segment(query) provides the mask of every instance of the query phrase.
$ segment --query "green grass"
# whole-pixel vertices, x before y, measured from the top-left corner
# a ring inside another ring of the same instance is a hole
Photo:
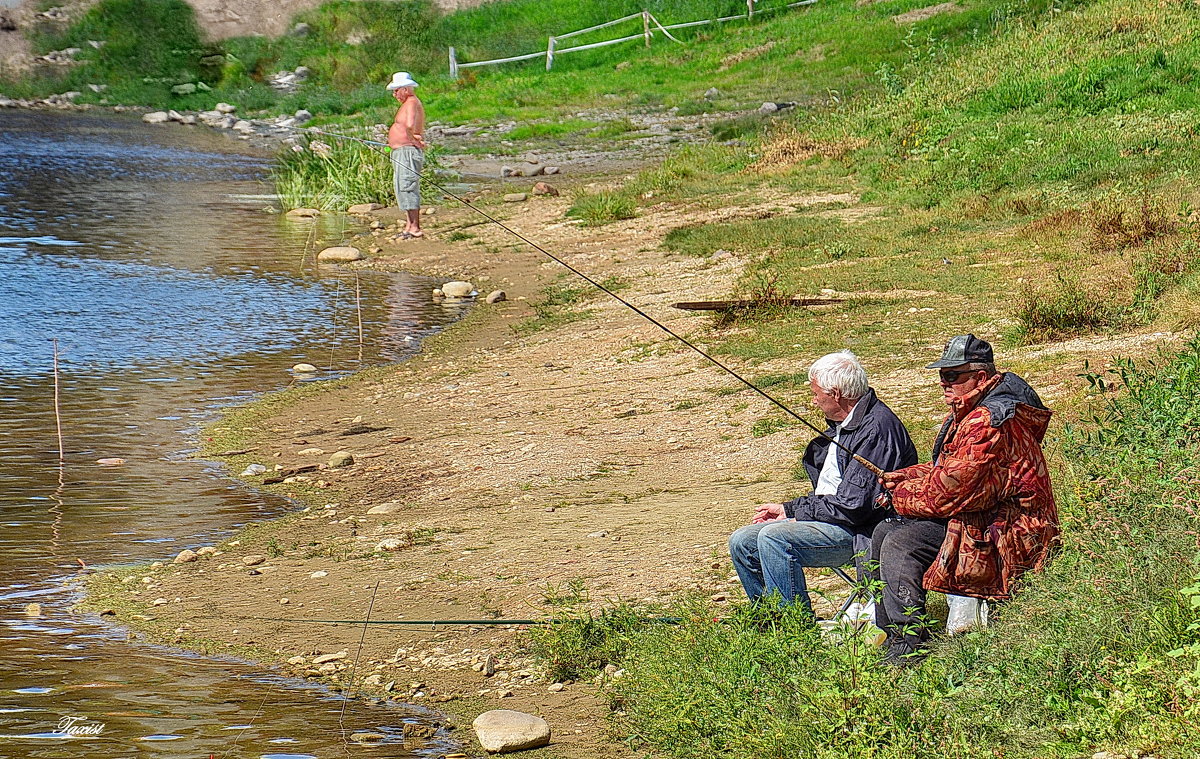
[[[568,216],[581,219],[586,226],[599,226],[613,221],[634,218],[636,205],[624,192],[601,192],[591,193],[583,192],[576,196],[572,206],[567,212]]]
[[[1195,535],[1200,523],[1194,488],[1200,474],[1200,338],[1176,356],[1140,368],[1121,360],[1112,371],[1089,377],[1095,392],[1092,419],[1050,441],[1063,529],[1063,544],[1045,572],[1028,577],[1019,595],[1002,608],[990,628],[935,640],[930,658],[915,668],[899,671],[879,666],[880,652],[848,630],[836,642],[818,635],[795,608],[780,615],[742,605],[721,621],[707,600],[683,599],[667,613],[680,619],[679,625],[638,624],[638,609],[622,608],[541,630],[533,649],[555,672],[587,677],[609,663],[626,670],[624,676],[606,685],[616,728],[637,751],[667,758],[798,756],[819,758],[930,759],[1003,756],[1012,759],[1089,756],[1098,750],[1172,758],[1193,756],[1200,748],[1196,694],[1200,691],[1200,592]]]

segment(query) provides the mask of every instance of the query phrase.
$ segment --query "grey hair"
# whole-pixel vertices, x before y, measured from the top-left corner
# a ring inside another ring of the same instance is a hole
[[[827,391],[838,390],[844,398],[856,399],[865,395],[869,388],[867,372],[856,356],[849,349],[823,356],[811,365],[808,372],[809,381],[815,381],[817,385]]]
[[[974,371],[982,370],[986,372],[986,376],[990,378],[996,374],[997,370],[994,363],[978,362],[972,362],[965,365],[967,370]]]

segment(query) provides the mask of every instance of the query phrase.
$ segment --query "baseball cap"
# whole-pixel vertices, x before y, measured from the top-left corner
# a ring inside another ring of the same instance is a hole
[[[970,363],[994,363],[994,357],[993,350],[990,344],[972,334],[954,336],[946,344],[940,359],[926,366],[927,370],[954,367]]]

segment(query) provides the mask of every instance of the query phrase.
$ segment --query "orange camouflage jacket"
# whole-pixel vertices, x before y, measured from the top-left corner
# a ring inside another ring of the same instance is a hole
[[[1028,384],[1013,373],[1002,373],[954,403],[935,444],[932,462],[899,470],[908,476],[893,491],[894,508],[902,517],[948,519],[947,533],[935,562],[924,575],[923,585],[928,590],[987,599],[1007,599],[1015,582],[1025,571],[1041,569],[1059,534],[1058,517],[1047,467],[1041,446],[1051,414]]]

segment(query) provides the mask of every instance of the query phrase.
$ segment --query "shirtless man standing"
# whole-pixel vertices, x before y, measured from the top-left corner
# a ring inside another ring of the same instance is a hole
[[[407,213],[407,222],[402,235],[404,240],[423,237],[420,225],[420,177],[423,167],[426,144],[423,138],[425,115],[423,105],[413,91],[418,85],[407,72],[396,72],[387,88],[401,105],[387,134],[394,172],[394,186],[399,208]]]

